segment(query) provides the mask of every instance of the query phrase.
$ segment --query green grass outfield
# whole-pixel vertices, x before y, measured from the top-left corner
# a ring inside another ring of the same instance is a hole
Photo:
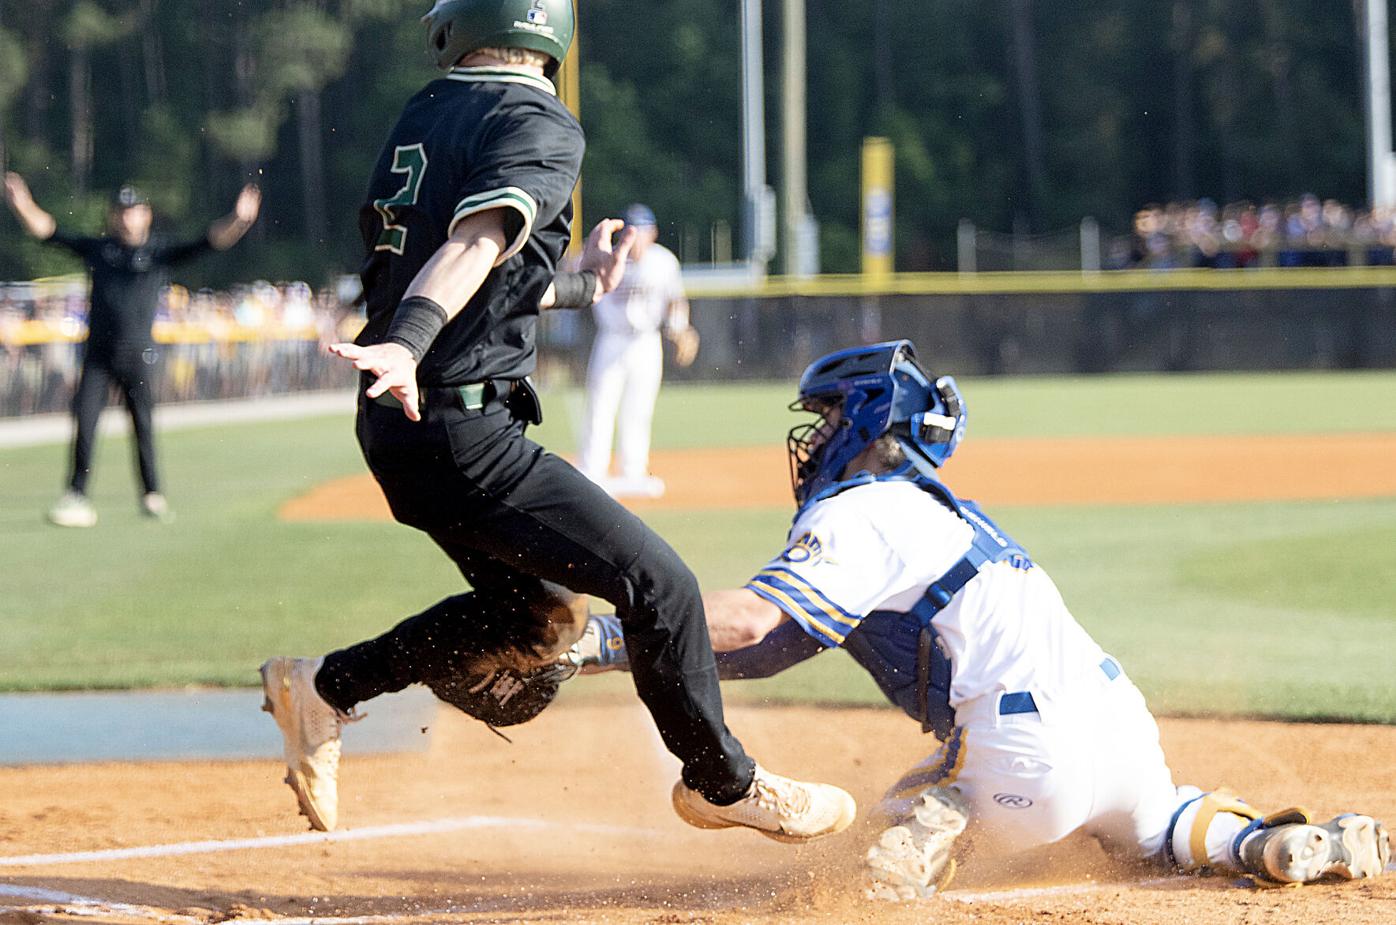
[[[287,524],[274,517],[280,503],[329,478],[363,471],[346,417],[214,427],[166,433],[160,446],[177,522],[163,527],[137,518],[127,441],[104,440],[92,489],[102,523],[88,532],[46,527],[40,514],[59,492],[66,447],[0,450],[0,690],[253,684],[256,665],[268,654],[321,652],[371,634],[461,586],[453,568],[422,535],[390,524]],[[1396,722],[1396,502],[1392,500],[1103,507],[1006,507],[994,513],[1055,577],[1078,618],[1118,657],[1162,712],[1211,712]],[[1238,434],[1396,431],[1396,373],[1317,374],[968,380],[964,383],[975,436]],[[655,438],[660,447],[780,444],[789,424],[790,385],[672,386],[661,399]],[[740,583],[782,546],[790,509],[705,513],[656,512],[647,519],[683,553],[708,588]],[[872,684],[842,655],[828,653],[776,680],[729,685],[731,697],[878,702]],[[566,392],[548,396],[544,443],[566,452],[578,397]],[[580,681],[571,690],[614,690],[623,678]],[[1322,481],[1322,472],[1295,471],[1295,478]]]

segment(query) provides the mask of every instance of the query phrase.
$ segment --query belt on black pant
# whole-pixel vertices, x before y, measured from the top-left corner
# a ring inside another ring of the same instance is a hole
[[[1003,693],[999,700],[998,711],[999,715],[1012,715],[1039,712],[1036,703],[1030,691],[1020,691]],[[1122,672],[1118,663],[1112,657],[1108,656],[1099,663],[1099,668],[1109,681],[1114,681]]]
[[[419,389],[419,405],[423,408],[435,404],[450,405],[466,411],[483,410],[492,400],[507,397],[513,384],[508,380],[488,380],[459,386],[423,387]],[[401,408],[401,401],[390,392],[385,392],[371,400],[381,405],[392,408]]]

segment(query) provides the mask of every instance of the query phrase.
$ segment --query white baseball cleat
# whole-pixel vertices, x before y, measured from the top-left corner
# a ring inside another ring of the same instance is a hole
[[[274,657],[260,667],[265,698],[263,710],[272,714],[283,736],[284,754],[288,772],[285,781],[295,792],[302,815],[307,817],[313,830],[333,831],[337,822],[337,776],[341,750],[340,732],[343,725],[361,717],[341,713],[326,703],[315,688],[314,680],[324,658]]]
[[[1266,818],[1266,824],[1244,838],[1236,852],[1242,868],[1255,877],[1278,883],[1310,883],[1323,879],[1364,879],[1382,874],[1390,860],[1390,843],[1384,826],[1368,815],[1343,814],[1321,825],[1311,824],[1305,811],[1297,809]]]
[[[673,789],[672,800],[675,811],[688,824],[705,829],[740,827],[751,828],[772,839],[790,843],[800,843],[842,831],[850,825],[856,816],[856,803],[850,794],[832,785],[802,782],[774,774],[758,766],[751,786],[746,795],[729,806],[713,804],[679,780]]]
[[[968,821],[968,805],[956,788],[934,787],[922,794],[909,819],[882,832],[873,846],[868,849],[866,861],[871,883],[866,892],[867,898],[897,901],[927,898],[945,887],[953,876],[955,868],[952,852],[955,841],[965,829]]]
[[[95,526],[97,522],[97,512],[85,495],[75,491],[69,491],[48,511],[47,518],[53,524],[60,527],[87,528]]]

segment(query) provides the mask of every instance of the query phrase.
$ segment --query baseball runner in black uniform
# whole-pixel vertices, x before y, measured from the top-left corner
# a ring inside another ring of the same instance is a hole
[[[455,562],[474,590],[443,600],[378,637],[315,659],[274,658],[262,666],[266,705],[283,732],[290,783],[314,829],[336,826],[339,731],[358,703],[416,682],[427,684],[442,698],[500,725],[532,716],[477,708],[523,703],[555,687],[550,668],[585,628],[587,593],[614,603],[630,650],[635,685],[669,749],[685,763],[674,797],[685,802],[687,822],[710,828],[747,826],[781,840],[802,841],[846,828],[855,813],[852,797],[837,788],[795,781],[758,769],[726,726],[697,582],[670,546],[573,467],[524,437],[526,425],[540,420],[538,400],[526,378],[535,367],[535,325],[540,303],[573,304],[574,281],[554,274],[570,235],[570,197],[582,162],[584,135],[547,80],[559,67],[573,36],[572,0],[439,0],[425,18],[432,54],[448,73],[413,96],[385,144],[359,222],[368,257],[362,271],[369,321],[355,344],[331,348],[365,373],[356,431],[366,460],[398,520],[423,531]]]
[[[232,213],[211,225],[203,238],[174,244],[151,240],[152,211],[147,199],[132,186],[122,186],[113,198],[108,218],[109,234],[98,237],[77,235],[59,227],[54,218],[35,203],[26,182],[16,173],[5,174],[5,198],[24,228],[35,238],[68,248],[84,261],[92,278],[88,332],[81,375],[72,406],[76,427],[68,492],[49,512],[49,520],[58,526],[87,527],[95,525],[98,516],[86,495],[98,421],[113,383],[121,390],[131,416],[137,447],[138,472],[143,488],[141,512],[163,521],[172,517],[165,497],[161,494],[155,458],[152,416],[155,399],[151,382],[157,357],[151,333],[161,288],[167,283],[167,270],[212,250],[230,249],[254,223],[260,207],[260,191],[250,184],[241,191]]]

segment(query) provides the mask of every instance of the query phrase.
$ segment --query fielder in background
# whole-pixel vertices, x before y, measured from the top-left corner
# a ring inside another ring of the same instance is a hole
[[[652,421],[663,370],[662,332],[676,343],[675,363],[685,368],[695,360],[700,339],[689,321],[689,306],[684,292],[679,262],[673,253],[657,242],[658,231],[654,214],[646,205],[634,204],[625,213],[627,226],[636,230],[636,238],[621,286],[604,296],[593,308],[598,330],[590,357],[586,381],[587,403],[580,453],[580,469],[615,497],[661,497],[665,490],[664,482],[648,472]],[[616,439],[619,473],[614,479],[610,474],[613,433]]]
[[[255,222],[262,198],[256,185],[245,186],[239,195],[231,214],[211,224],[203,237],[175,245],[151,239],[152,211],[146,196],[130,185],[122,186],[111,200],[106,236],[79,236],[59,227],[55,219],[36,204],[26,183],[17,173],[5,174],[5,200],[28,233],[39,240],[66,247],[83,260],[92,278],[88,330],[81,376],[71,405],[76,427],[68,491],[48,513],[50,522],[64,527],[92,527],[98,516],[87,495],[98,421],[113,384],[120,388],[131,417],[136,442],[138,471],[143,488],[141,513],[164,522],[173,517],[160,485],[155,458],[153,421],[154,395],[152,382],[159,356],[151,334],[160,292],[168,281],[167,270],[213,250],[226,250],[235,245]]]
[[[924,897],[943,887],[967,850],[1003,854],[1051,844],[1079,830],[1096,837],[1111,853],[1183,872],[1222,871],[1279,884],[1378,876],[1391,858],[1387,832],[1369,815],[1345,814],[1319,825],[1301,808],[1265,814],[1226,792],[1174,785],[1150,711],[1118,661],[1103,651],[1073,618],[1048,574],[973,502],[958,498],[936,475],[964,436],[966,408],[953,378],[936,378],[917,361],[909,341],[837,352],[811,364],[800,381],[798,404],[819,417],[789,434],[794,493],[799,506],[786,548],[742,588],[704,595],[711,633],[723,678],[767,677],[830,648],[843,648],[871,675],[888,699],[942,740],[940,749],[893,785],[876,809],[882,831],[865,855],[871,896],[893,900]],[[572,661],[587,672],[625,666],[625,648],[611,617],[593,617]]]
[[[631,648],[634,684],[665,744],[684,764],[672,798],[683,818],[703,828],[751,827],[780,840],[802,841],[844,829],[856,814],[852,797],[837,788],[791,780],[758,768],[725,725],[719,685],[696,580],[669,545],[572,466],[525,437],[526,428],[541,421],[541,407],[527,377],[536,364],[535,330],[540,306],[588,305],[613,277],[602,271],[558,276],[555,268],[570,238],[571,199],[584,153],[583,132],[549,82],[569,50],[574,28],[572,0],[439,0],[425,17],[431,54],[446,73],[408,101],[378,160],[359,219],[366,257],[362,272],[368,320],[356,342],[330,348],[364,373],[356,431],[365,459],[398,521],[422,531],[453,561],[473,590],[441,600],[376,637],[317,658],[275,657],[261,666],[266,704],[283,733],[289,783],[313,828],[336,827],[341,726],[365,700],[418,683],[482,719],[493,702],[505,712],[556,686],[532,676],[548,672],[585,630],[588,594],[612,601]],[[592,238],[610,248],[611,225]],[[373,549],[364,549],[364,566],[374,567]]]

